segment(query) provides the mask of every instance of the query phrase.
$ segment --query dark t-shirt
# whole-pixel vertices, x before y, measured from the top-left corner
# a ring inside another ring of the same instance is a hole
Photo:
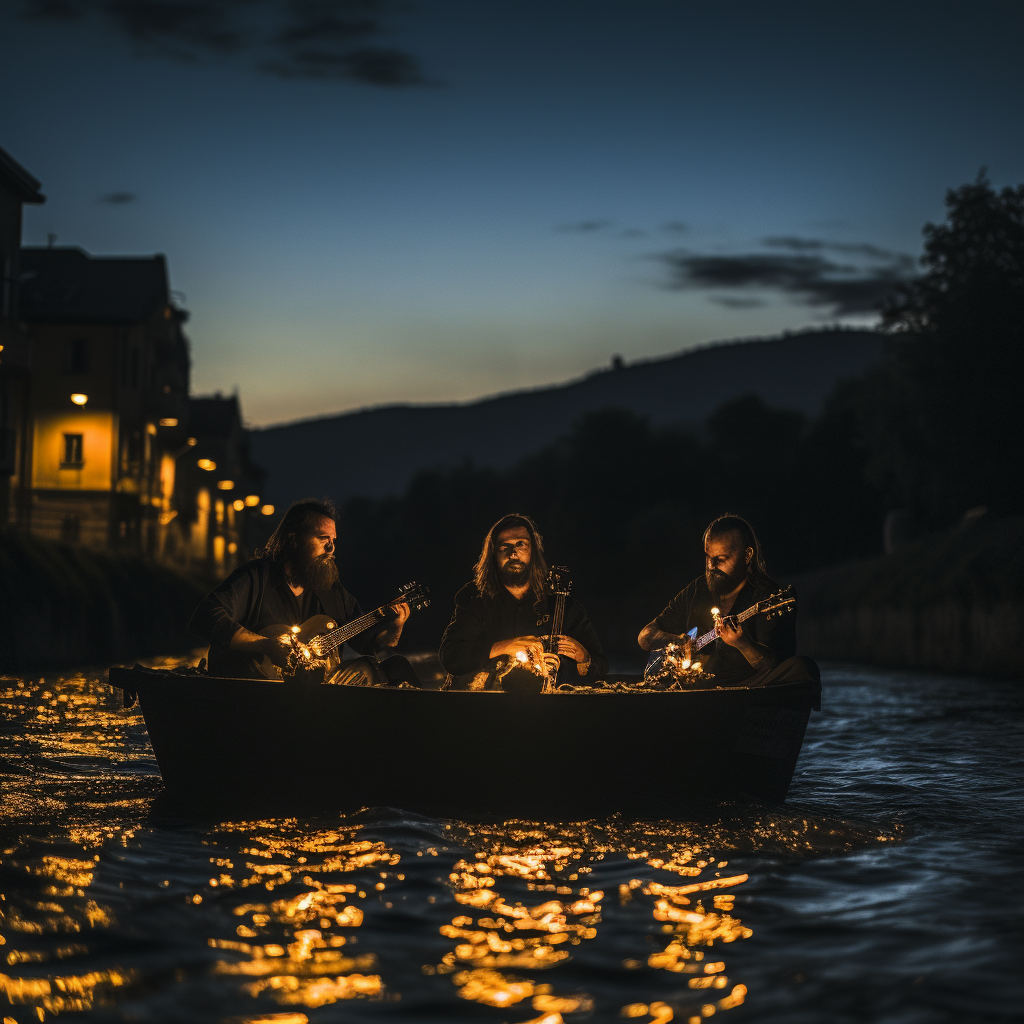
[[[552,599],[548,596],[536,607],[534,595],[529,592],[521,599],[516,599],[504,586],[496,598],[482,597],[473,582],[462,587],[456,596],[454,613],[441,642],[439,656],[445,671],[457,676],[494,667],[495,660],[488,657],[492,644],[520,636],[546,636],[550,630]],[[581,603],[570,597],[566,600],[562,634],[573,638],[585,648],[591,657],[591,665],[586,678],[578,675],[575,661],[561,656],[560,681],[570,681],[577,684],[604,678],[607,671],[607,661],[597,636]]]
[[[328,589],[316,591],[305,590],[298,598],[291,592],[279,567],[265,559],[253,559],[238,567],[200,603],[189,622],[188,630],[210,644],[209,669],[212,675],[255,677],[261,674],[256,667],[260,659],[229,649],[230,640],[241,626],[257,634],[274,624],[298,625],[313,615],[326,613],[342,625],[364,614],[356,599],[338,582]],[[375,637],[382,628],[379,624],[347,642],[359,654],[373,654]]]
[[[685,635],[695,626],[700,637],[715,628],[711,611],[715,603],[703,576],[694,580],[674,597],[654,621],[658,629],[676,635]],[[757,614],[742,623],[743,631],[757,643],[770,649],[775,660],[766,659],[757,670],[769,669],[796,654],[796,612],[792,612],[768,619],[762,614]],[[741,652],[718,637],[693,657],[701,661],[705,672],[714,673],[714,685],[725,686],[736,685],[754,674],[755,670],[746,660]],[[736,615],[769,596],[773,591],[763,584],[747,582],[738,595],[729,614]]]

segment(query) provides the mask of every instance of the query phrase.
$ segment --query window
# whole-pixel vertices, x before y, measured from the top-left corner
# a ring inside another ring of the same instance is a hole
[[[69,342],[68,357],[68,372],[72,375],[84,375],[89,373],[90,367],[90,346],[89,339],[73,339]]]
[[[62,468],[80,468],[84,465],[83,450],[83,434],[70,434],[64,433],[63,438],[63,455],[61,463]]]

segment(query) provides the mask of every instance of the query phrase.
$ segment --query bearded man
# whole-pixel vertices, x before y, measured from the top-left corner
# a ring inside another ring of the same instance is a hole
[[[286,667],[288,651],[278,640],[260,634],[272,624],[300,625],[313,615],[327,615],[340,626],[364,615],[359,604],[340,583],[334,553],[337,535],[335,506],[328,500],[305,499],[292,504],[257,557],[240,565],[198,606],[189,623],[189,631],[210,644],[209,669],[210,675],[252,678],[264,675],[259,666],[265,656],[279,667]],[[406,681],[421,685],[407,659],[395,655],[380,663],[374,655],[397,644],[411,608],[402,601],[389,606],[394,617],[347,642],[360,657],[344,660],[329,678],[331,683],[377,685]]]
[[[509,514],[498,521],[488,532],[474,570],[474,579],[456,594],[455,610],[440,645],[439,655],[443,668],[454,678],[457,687],[467,686],[472,679],[486,673],[491,685],[499,659],[524,654],[538,664],[547,663],[551,668],[557,656],[562,672],[558,680],[582,683],[604,678],[608,666],[599,641],[582,605],[572,597],[566,599],[562,634],[557,637],[557,655],[544,653],[544,638],[550,631],[553,600],[547,585],[548,568],[545,561],[542,538],[532,518],[521,514]]]
[[[812,660],[796,656],[796,610],[768,619],[760,613],[740,623],[735,616],[780,589],[768,574],[760,544],[751,524],[739,516],[727,514],[711,522],[704,534],[706,572],[673,597],[667,607],[639,633],[638,643],[646,651],[655,651],[673,642],[686,648],[689,656],[690,638],[716,630],[718,636],[700,657],[704,670],[714,676],[708,683],[715,686],[757,686],[803,680],[819,681],[819,670]],[[721,617],[716,626],[711,608],[717,608]]]

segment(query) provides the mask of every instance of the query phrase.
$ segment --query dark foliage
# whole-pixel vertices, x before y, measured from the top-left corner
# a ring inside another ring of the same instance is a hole
[[[1022,490],[1011,464],[1024,441],[1019,403],[1024,347],[1024,186],[995,191],[982,172],[975,182],[946,193],[947,219],[943,224],[925,226],[925,275],[900,289],[884,309],[884,324],[894,333],[891,357],[886,366],[869,379],[863,393],[864,434],[869,454],[868,474],[892,505],[909,508],[925,526],[938,527],[955,523],[967,508],[983,505],[1003,514],[1022,510]]]

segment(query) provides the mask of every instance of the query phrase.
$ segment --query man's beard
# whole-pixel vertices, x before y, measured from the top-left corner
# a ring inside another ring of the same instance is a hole
[[[523,563],[517,559],[512,559],[498,567],[498,573],[502,583],[506,586],[516,587],[524,585],[529,580],[530,568],[530,562]]]
[[[328,590],[338,581],[338,569],[334,558],[330,555],[313,556],[303,565],[293,567],[291,574],[294,582],[303,587],[304,590]]]
[[[708,588],[712,596],[716,600],[735,589],[747,578],[747,571],[745,565],[737,570],[736,574],[731,576],[716,570],[706,570],[706,580]]]

